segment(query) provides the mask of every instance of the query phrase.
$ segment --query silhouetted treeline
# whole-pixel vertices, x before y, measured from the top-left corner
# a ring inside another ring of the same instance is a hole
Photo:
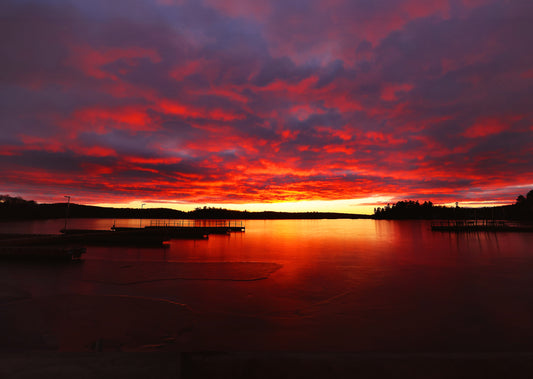
[[[525,197],[523,195],[519,195],[513,208],[514,216],[515,219],[529,220],[533,221],[533,190],[530,190]]]
[[[7,195],[0,195],[0,219],[42,219],[65,218],[67,210],[67,203],[38,204],[34,201],[25,200],[19,197],[11,197]],[[71,202],[68,207],[68,218],[138,218],[141,216],[144,218],[183,218],[187,213],[182,211],[162,208],[143,209],[129,208],[118,208],[80,205]]]
[[[200,207],[192,211],[187,212],[165,208],[119,208],[90,206],[71,203],[68,208],[68,218],[112,218],[116,219],[127,218],[162,219],[331,219],[346,218],[407,219],[500,219],[533,221],[533,189],[525,196],[519,195],[514,205],[478,208],[450,207],[434,205],[431,201],[420,202],[411,200],[398,202],[374,209],[374,216],[367,215],[326,212],[274,212],[270,211],[254,212],[230,210],[222,208]],[[66,217],[67,203],[39,204],[32,200],[25,200],[19,197],[12,197],[8,195],[0,195],[0,219],[43,219],[62,218]]]
[[[427,219],[450,218],[450,216],[456,216],[454,213],[455,209],[442,206],[436,206],[430,201],[426,201],[420,205],[419,201],[408,200],[406,201],[400,201],[394,204],[388,204],[382,208],[380,206],[374,210],[374,216],[378,219]]]
[[[188,212],[164,208],[118,208],[91,206],[70,203],[68,207],[68,218],[108,218],[119,219],[123,218],[164,219],[298,219],[369,218],[373,216],[365,215],[338,213],[316,212],[301,212],[297,213],[287,212],[254,212],[230,210],[221,208],[204,207]],[[0,195],[0,219],[8,220],[13,219],[49,219],[66,217],[67,203],[40,204],[17,197],[11,197],[7,195]]]
[[[368,215],[341,213],[327,212],[276,212],[270,211],[254,212],[230,210],[222,208],[205,207],[201,208],[197,208],[193,211],[189,212],[187,216],[192,219],[317,219],[360,218],[372,218],[372,216]]]
[[[374,209],[374,218],[379,219],[481,219],[516,220],[533,221],[533,189],[525,196],[519,195],[515,204],[503,206],[475,208],[436,206],[430,201],[426,201],[422,204],[418,201],[409,200],[405,201],[400,201],[394,204],[388,204],[385,206]]]

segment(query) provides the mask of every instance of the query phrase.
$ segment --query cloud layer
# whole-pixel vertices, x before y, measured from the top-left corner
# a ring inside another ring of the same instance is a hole
[[[376,195],[397,199],[410,198],[455,201],[510,200],[533,184],[533,3],[528,0],[378,0],[287,0],[283,1],[207,0],[93,0],[5,0],[0,5],[0,35],[2,50],[0,65],[1,128],[0,149],[1,192],[19,194],[42,201],[61,201],[63,193],[75,193],[78,202],[177,201],[195,203],[252,203],[284,201],[358,199]]]

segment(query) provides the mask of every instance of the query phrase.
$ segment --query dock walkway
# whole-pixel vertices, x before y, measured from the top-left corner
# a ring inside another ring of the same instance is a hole
[[[236,220],[203,219],[200,220],[190,219],[184,220],[151,220],[150,223],[146,228],[188,228],[203,230],[209,233],[245,232],[245,227],[242,221]]]
[[[129,231],[136,231],[156,235],[160,235],[169,238],[208,238],[209,234],[229,234],[233,232],[245,232],[245,227],[242,221],[224,220],[150,220],[150,225],[142,227],[124,227],[113,225],[110,229],[116,232]]]

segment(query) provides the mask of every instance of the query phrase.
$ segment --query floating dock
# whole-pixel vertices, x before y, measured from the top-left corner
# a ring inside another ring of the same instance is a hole
[[[73,230],[62,234],[54,235],[41,235],[37,234],[31,235],[10,235],[8,239],[0,237],[0,246],[46,246],[50,245],[71,246],[151,246],[163,246],[163,241],[169,240],[162,236],[154,235],[150,233],[143,233],[136,231],[121,232],[103,231],[102,230],[90,231]]]
[[[150,235],[167,240],[174,239],[207,239],[209,234],[205,230],[201,230],[190,228],[182,229],[184,228],[168,228],[160,227],[156,228],[148,227],[139,228],[131,227],[122,227],[112,226],[112,233],[140,233],[144,235]]]
[[[5,260],[28,261],[26,260],[59,261],[66,261],[79,260],[82,254],[86,253],[86,248],[82,247],[47,246],[0,246],[0,259]]]
[[[142,228],[122,227],[114,225],[111,229],[115,231],[133,231],[146,232],[163,235],[172,238],[187,238],[194,237],[207,238],[209,234],[228,234],[234,232],[245,232],[245,227],[242,221],[220,220],[151,220],[150,225]]]
[[[184,230],[192,229],[201,230],[208,233],[217,234],[224,234],[232,232],[245,232],[245,227],[242,221],[236,220],[200,219],[202,220],[151,220],[150,225],[145,228],[183,229]]]
[[[511,224],[504,221],[482,220],[451,220],[447,221],[443,221],[434,223],[431,224],[431,231],[450,232],[527,232],[533,232],[533,225]]]
[[[113,225],[110,230],[74,229],[60,230],[61,234],[16,234],[12,233],[0,234],[0,259],[16,259],[27,260],[32,259],[55,260],[78,260],[87,249],[81,246],[123,246],[146,247],[165,247],[165,242],[175,238],[192,239],[206,239],[211,234],[228,234],[232,232],[244,232],[245,228],[242,221],[208,220],[180,220],[170,221],[152,220],[149,226],[141,227],[120,227]]]

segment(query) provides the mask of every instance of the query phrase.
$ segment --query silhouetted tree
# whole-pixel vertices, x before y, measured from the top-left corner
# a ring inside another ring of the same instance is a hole
[[[522,195],[518,196],[514,207],[511,211],[511,217],[514,218],[524,220],[533,221],[533,189],[527,193],[525,197]]]

